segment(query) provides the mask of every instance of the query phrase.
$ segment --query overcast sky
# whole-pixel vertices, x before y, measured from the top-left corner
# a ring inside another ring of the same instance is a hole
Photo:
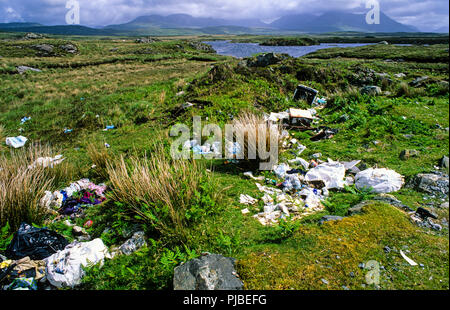
[[[88,26],[101,26],[127,22],[139,16],[154,14],[167,15],[177,13],[184,13],[199,17],[213,17],[230,19],[243,18],[256,18],[266,21],[271,21],[281,16],[296,13],[309,13],[320,14],[328,10],[341,10],[349,12],[368,12],[365,6],[366,0],[197,0],[193,1],[185,0],[78,0],[80,7],[81,24]],[[415,26],[423,31],[430,31],[449,26],[449,7],[448,0],[379,0],[381,10],[396,21]],[[66,6],[67,0],[0,0],[0,22],[37,22],[48,25],[65,24]]]

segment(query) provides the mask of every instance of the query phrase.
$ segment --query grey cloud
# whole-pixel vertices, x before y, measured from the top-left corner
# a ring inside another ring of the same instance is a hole
[[[80,6],[81,23],[90,26],[96,26],[121,23],[127,22],[139,16],[154,14],[167,15],[177,13],[184,13],[199,17],[213,17],[229,19],[246,18],[258,18],[262,20],[271,20],[284,15],[298,13],[309,13],[318,14],[331,10],[339,10],[351,12],[359,12],[368,11],[365,7],[366,0],[219,0],[198,0],[194,1],[184,0],[79,0]],[[413,25],[422,30],[431,30],[448,25],[448,0],[380,0],[381,11],[400,22]],[[37,22],[53,25],[58,24],[65,24],[65,17],[67,10],[65,6],[67,0],[0,0],[0,22],[22,21]]]

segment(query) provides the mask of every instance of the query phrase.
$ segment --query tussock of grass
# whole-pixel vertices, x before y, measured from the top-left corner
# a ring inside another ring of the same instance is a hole
[[[198,201],[203,189],[203,184],[210,184],[211,178],[203,165],[196,161],[180,160],[173,160],[165,153],[162,146],[148,157],[142,158],[132,157],[127,160],[122,156],[114,163],[107,163],[107,170],[111,184],[111,195],[114,200],[123,204],[137,219],[145,222],[158,232],[167,236],[174,236],[181,239],[190,218],[189,214],[195,213],[197,211],[203,212],[203,210],[194,210],[202,207]]]
[[[94,170],[96,174],[105,179],[108,177],[107,167],[108,163],[112,161],[112,157],[106,148],[102,146],[96,145],[92,143],[90,143],[87,147],[87,153],[92,162],[95,166]]]
[[[233,122],[235,133],[235,137],[243,137],[243,145],[244,159],[248,161],[257,161],[257,162],[268,159],[260,159],[259,144],[265,145],[265,150],[270,149],[271,143],[271,129],[272,131],[272,137],[276,132],[277,136],[273,137],[277,143],[281,131],[279,125],[273,125],[265,121],[263,117],[251,112],[245,111],[240,114]],[[261,141],[262,137],[265,141]]]
[[[8,221],[12,229],[16,229],[22,221],[39,224],[43,221],[47,211],[44,207],[40,206],[39,202],[46,190],[51,190],[57,185],[62,183],[66,180],[71,178],[74,174],[73,168],[64,162],[51,168],[46,168],[38,165],[33,168],[29,167],[38,157],[50,157],[56,155],[49,146],[32,145],[24,150],[12,151],[9,156],[3,155],[0,156],[0,226],[4,226]]]

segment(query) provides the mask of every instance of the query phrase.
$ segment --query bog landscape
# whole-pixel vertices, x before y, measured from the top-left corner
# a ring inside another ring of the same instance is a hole
[[[194,289],[301,290],[449,290],[448,170],[449,142],[449,54],[448,35],[410,32],[415,30],[400,28],[399,33],[342,31],[338,29],[324,29],[324,33],[294,34],[282,20],[271,34],[262,34],[257,25],[215,26],[201,28],[167,29],[149,36],[138,25],[150,21],[143,19],[128,24],[97,30],[72,26],[0,25],[0,284],[3,289],[150,290]],[[192,134],[183,148],[200,159],[174,159],[171,155],[171,128],[178,123],[193,127],[193,116],[200,116],[203,124],[216,124],[221,128],[233,123],[238,133],[260,123],[259,131],[278,130],[278,162],[268,171],[259,170],[260,158],[250,159],[249,151],[258,141],[245,134],[243,143],[222,140],[222,147]],[[212,154],[234,153],[243,148],[243,158],[207,158]]]

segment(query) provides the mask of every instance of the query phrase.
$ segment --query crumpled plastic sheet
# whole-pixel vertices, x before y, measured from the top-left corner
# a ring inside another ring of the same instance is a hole
[[[296,158],[288,161],[289,164],[298,165],[302,165],[305,170],[307,170],[308,169],[310,165],[308,161],[304,160],[303,158],[297,157]]]
[[[273,170],[275,174],[278,178],[284,178],[287,174],[288,171],[291,170],[288,164],[283,164],[277,165],[273,167]]]
[[[68,243],[64,237],[53,231],[43,228],[37,228],[22,222],[19,229],[15,234],[11,242],[8,246],[5,253],[8,258],[15,259],[21,259],[28,256],[33,260],[41,260],[64,248]]]
[[[24,146],[28,140],[27,138],[22,136],[17,136],[19,137],[7,137],[5,142],[7,146],[10,146],[14,148],[20,148]]]
[[[107,248],[101,239],[95,239],[95,240],[83,243],[75,242],[67,246],[64,250],[60,251],[45,259],[47,266],[47,279],[52,285],[59,288],[66,287],[70,287],[72,288],[80,284],[84,274],[83,267],[91,267],[98,264],[103,265],[104,259],[107,258],[111,258]]]
[[[243,204],[248,205],[252,205],[256,203],[257,201],[258,200],[248,195],[241,194],[240,197],[240,203]]]
[[[384,168],[378,168],[376,169],[370,168],[360,172],[355,176],[355,186],[359,189],[368,188],[372,188],[373,192],[378,193],[388,193],[395,192],[401,189],[405,182],[403,176],[402,176],[393,170],[391,170]]]
[[[305,182],[319,181],[323,181],[325,185],[325,188],[329,189],[338,188],[343,188],[345,183],[344,181],[345,175],[345,166],[338,162],[329,161],[325,163],[321,164],[314,168],[308,171],[305,177]]]
[[[41,167],[47,168],[48,167],[52,168],[56,165],[60,164],[66,159],[62,157],[64,156],[62,155],[58,155],[54,157],[41,157],[37,159],[36,159],[34,163],[28,166],[29,169],[33,169],[40,166]]]
[[[282,184],[284,188],[285,191],[298,190],[299,190],[303,187],[300,180],[298,176],[294,174],[295,175],[287,175],[285,176],[285,180]]]

